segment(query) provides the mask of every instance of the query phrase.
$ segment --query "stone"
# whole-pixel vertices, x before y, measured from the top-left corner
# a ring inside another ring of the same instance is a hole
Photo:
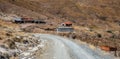
[[[1,36],[0,39],[1,40],[2,40]]]
[[[12,36],[12,34],[10,33],[6,33],[6,36]]]
[[[17,40],[18,39],[22,38],[20,36],[16,36]]]
[[[5,54],[1,53],[0,55],[0,59],[9,59],[9,55],[7,54]]]
[[[28,40],[23,40],[24,45],[25,44],[29,44]]]

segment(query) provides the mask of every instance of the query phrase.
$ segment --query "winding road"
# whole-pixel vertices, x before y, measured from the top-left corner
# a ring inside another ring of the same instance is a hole
[[[46,50],[48,51],[46,52],[42,55],[43,56],[35,59],[113,59],[115,58],[108,53],[109,54],[107,54],[102,51],[98,48],[97,48],[94,50],[90,48],[88,44],[77,44],[74,42],[66,38],[65,38],[58,36],[46,34],[37,34],[33,35],[43,40],[45,40],[49,42],[48,46],[50,47]]]

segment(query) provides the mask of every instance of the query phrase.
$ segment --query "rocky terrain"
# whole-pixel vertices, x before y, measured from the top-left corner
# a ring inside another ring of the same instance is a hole
[[[69,21],[73,22],[73,27],[75,31],[75,33],[71,33],[65,34],[64,33],[60,34],[59,35],[67,37],[71,37],[71,36],[78,40],[82,40],[83,41],[91,44],[96,46],[107,45],[105,46],[116,47],[120,52],[120,10],[120,1],[118,0],[79,0],[0,0],[0,45],[3,46],[4,46],[9,49],[15,49],[15,42],[22,42],[25,40],[17,40],[16,41],[17,37],[29,36],[31,35],[27,33],[38,33],[55,34],[55,35],[57,34],[55,29],[62,23],[66,21]],[[10,22],[17,18],[18,17],[29,17],[31,18],[43,20],[47,22],[46,24],[17,24]]]
[[[12,22],[1,21],[0,19],[0,59],[2,58],[3,59],[16,59],[25,58],[23,57],[19,57],[22,56],[26,56],[24,55],[29,54],[25,51],[29,51],[33,53],[34,54],[39,50],[40,50],[39,53],[39,55],[42,54],[42,50],[44,45],[42,44],[45,43],[34,36],[33,35],[33,34],[23,32],[20,28],[19,25],[11,23]],[[32,58],[31,56],[30,58]]]

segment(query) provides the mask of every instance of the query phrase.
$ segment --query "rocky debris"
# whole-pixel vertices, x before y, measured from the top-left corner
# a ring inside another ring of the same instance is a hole
[[[40,38],[37,38],[32,35],[28,34],[27,35],[17,36],[16,36],[12,38],[7,39],[6,37],[6,40],[3,42],[6,44],[1,45],[0,48],[0,53],[3,55],[0,55],[0,57],[5,59],[8,58],[8,59],[11,58],[15,58],[20,57],[21,59],[24,58],[19,56],[23,55],[21,56],[27,56],[29,53],[33,55],[35,54],[35,51],[42,49],[40,48],[44,46],[42,45],[43,43],[42,44],[40,39],[39,41]],[[5,53],[6,55],[4,55]],[[7,55],[7,57],[5,56]]]
[[[40,51],[43,47],[44,42],[41,41],[40,38],[32,37],[32,36],[28,36],[28,38],[25,37],[23,38],[24,39],[22,44],[21,43],[18,43],[16,41],[17,46],[20,52],[20,55],[19,56],[20,59],[28,59],[31,58],[31,59],[35,59],[35,54],[36,54],[36,52],[39,50]],[[41,54],[41,52],[39,54]],[[29,39],[28,38],[29,38]]]
[[[0,39],[1,40],[2,40],[1,36]]]
[[[0,51],[0,59],[9,59],[9,58],[8,54],[2,54]]]

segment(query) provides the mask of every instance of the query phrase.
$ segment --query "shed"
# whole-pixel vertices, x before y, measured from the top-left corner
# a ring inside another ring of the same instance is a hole
[[[63,26],[72,26],[72,22],[68,21],[61,24]]]

